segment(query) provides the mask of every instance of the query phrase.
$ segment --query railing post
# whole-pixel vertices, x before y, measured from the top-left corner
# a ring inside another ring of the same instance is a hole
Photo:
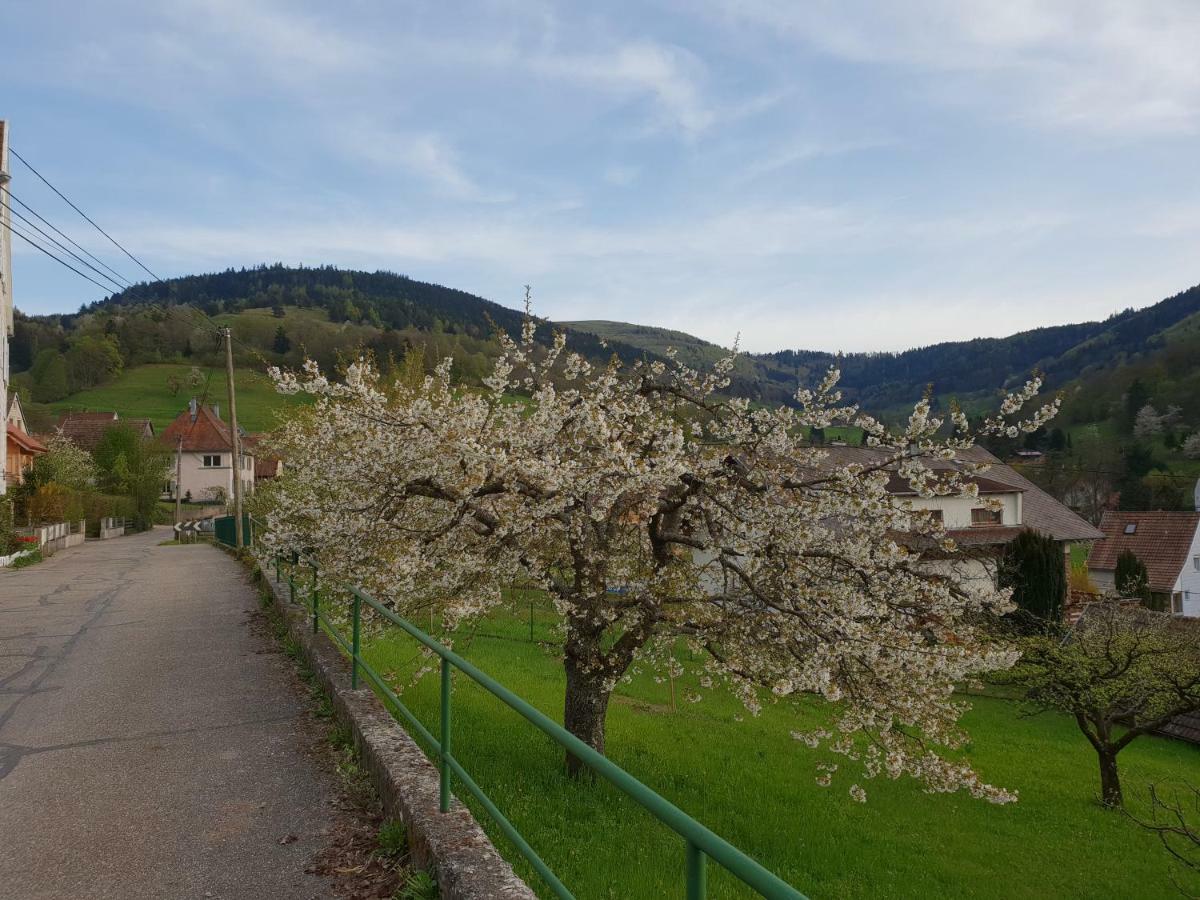
[[[688,840],[686,856],[686,892],[687,900],[705,900],[706,894],[706,856],[702,850],[692,842]]]
[[[530,642],[534,643],[534,603],[531,595],[529,607],[529,628]]]
[[[289,567],[289,576],[288,580],[289,588],[289,596],[290,602],[294,604],[296,602],[295,593],[295,568],[298,562],[298,553],[293,552],[291,563]]]
[[[443,656],[441,664],[441,724],[440,747],[440,811],[444,813],[449,811],[451,798],[450,783],[451,773],[449,763],[451,747],[451,663]]]
[[[312,630],[315,635],[319,630],[319,592],[316,581],[316,571],[314,567],[313,579],[310,591],[311,596],[312,616]]]
[[[352,668],[351,687],[356,690],[358,686],[358,678],[360,647],[361,600],[357,593],[352,593]]]

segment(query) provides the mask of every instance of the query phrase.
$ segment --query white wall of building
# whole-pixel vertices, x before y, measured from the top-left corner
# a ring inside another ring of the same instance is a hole
[[[941,510],[943,514],[943,524],[948,529],[964,529],[972,527],[972,509],[984,507],[985,497],[973,498],[961,496],[927,498],[917,497],[912,498],[912,504],[915,509],[931,510]],[[1022,496],[1019,491],[1001,494],[986,495],[987,500],[998,499],[1002,505],[1000,526],[1018,526],[1022,524]]]
[[[1200,527],[1193,536],[1192,542],[1174,590],[1182,595],[1182,604],[1181,611],[1182,615],[1190,617],[1200,617]]]
[[[13,332],[13,299],[11,270],[11,233],[7,227],[10,221],[8,206],[10,202],[6,184],[0,178],[0,198],[5,202],[0,208],[0,426],[7,413],[10,371],[9,340]],[[0,173],[9,174],[9,148],[8,123],[0,119]],[[6,480],[3,475],[7,470],[7,441],[0,433],[0,496],[6,492]]]
[[[193,501],[215,500],[217,495],[229,502],[233,495],[233,482],[232,453],[212,451],[208,453],[184,452],[180,464],[180,496],[186,496],[189,492]],[[244,496],[252,495],[254,487],[254,456],[242,454],[242,479]],[[206,464],[206,458],[217,457],[220,465]],[[175,479],[172,471],[171,488],[173,493]]]

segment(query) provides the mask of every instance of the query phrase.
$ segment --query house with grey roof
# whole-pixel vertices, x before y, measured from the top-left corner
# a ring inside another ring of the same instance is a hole
[[[892,475],[887,486],[890,493],[908,498],[915,509],[926,510],[943,523],[948,534],[966,553],[952,557],[952,563],[966,578],[993,580],[996,574],[996,564],[1006,544],[1027,528],[1050,537],[1062,546],[1066,567],[1072,544],[1100,540],[1105,534],[982,447],[977,446],[960,452],[953,460],[926,462],[933,469],[959,469],[982,466],[986,468],[965,477],[977,487],[979,496],[921,497],[899,475]],[[871,448],[836,446],[827,448],[829,464],[840,466],[849,464],[876,465],[887,458],[882,452]],[[937,555],[936,550],[930,550],[931,559]]]

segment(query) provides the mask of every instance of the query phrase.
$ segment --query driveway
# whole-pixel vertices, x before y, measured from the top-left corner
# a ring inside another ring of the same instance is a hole
[[[308,751],[314,739],[293,675],[256,618],[257,596],[240,565],[221,551],[205,545],[157,546],[172,533],[162,528],[146,534],[84,544],[23,570],[0,570],[0,895],[18,898],[303,898],[328,896],[328,884],[303,870],[334,818],[330,806],[336,787]]]

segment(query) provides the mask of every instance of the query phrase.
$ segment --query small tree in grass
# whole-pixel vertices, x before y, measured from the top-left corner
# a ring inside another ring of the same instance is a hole
[[[1022,617],[1056,622],[1061,619],[1067,584],[1064,553],[1061,546],[1051,537],[1026,528],[1005,546],[998,573],[1000,586],[1012,589],[1012,600]]]
[[[1160,728],[1176,716],[1200,709],[1200,629],[1196,623],[1138,607],[1125,607],[1115,600],[1089,604],[1075,628],[1052,630],[1024,639],[1021,662],[1003,677],[1024,686],[1029,700],[1040,707],[1058,709],[1070,714],[1098,755],[1102,804],[1113,807],[1123,805],[1117,755],[1137,737]]]
[[[1125,597],[1137,597],[1148,604],[1150,600],[1150,589],[1148,571],[1143,561],[1131,550],[1126,549],[1117,558],[1114,575],[1114,581],[1116,589],[1119,595]]]
[[[331,381],[310,361],[300,373],[272,372],[282,393],[311,393],[316,401],[283,427],[273,445],[288,459],[304,459],[274,486],[265,548],[313,553],[330,581],[355,583],[409,615],[436,605],[450,626],[484,614],[501,603],[503,586],[520,582],[548,592],[563,623],[564,727],[602,752],[611,691],[635,664],[678,673],[674,650],[682,640],[697,654],[700,684],[725,683],[754,711],[764,697],[818,696],[828,701],[833,727],[797,736],[858,761],[867,775],[917,776],[935,791],[965,790],[997,802],[1013,798],[982,782],[966,763],[941,757],[935,748],[963,745],[954,683],[1012,664],[1014,653],[990,641],[977,624],[986,612],[1009,610],[1006,593],[923,562],[917,545],[958,553],[942,525],[887,488],[898,475],[922,497],[976,495],[967,471],[940,465],[972,444],[965,415],[955,410],[953,437],[924,400],[895,432],[840,400],[832,370],[816,389],[797,392],[796,407],[766,409],[722,396],[735,357],[702,374],[672,360],[598,366],[566,350],[565,335],[539,344],[531,316],[517,342],[501,334],[502,353],[482,393],[453,385],[449,358],[415,384],[387,381],[364,359],[346,368],[344,381]],[[861,428],[877,453],[872,462],[836,465],[804,435],[836,425]],[[1015,434],[1039,427],[1057,408],[1051,403],[1021,422],[1020,411],[1039,391],[1036,379],[1007,399],[987,430]]]

